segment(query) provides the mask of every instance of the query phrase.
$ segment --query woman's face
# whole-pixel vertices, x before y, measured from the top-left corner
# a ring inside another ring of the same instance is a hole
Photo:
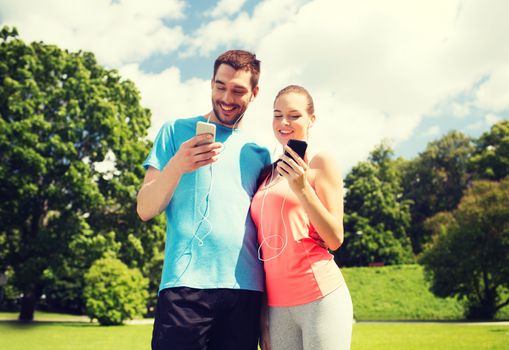
[[[275,102],[274,106],[273,129],[275,135],[278,141],[281,145],[286,145],[289,139],[307,140],[308,130],[314,120],[315,116],[308,113],[307,108],[308,103],[305,95],[297,92],[289,92],[279,97]]]

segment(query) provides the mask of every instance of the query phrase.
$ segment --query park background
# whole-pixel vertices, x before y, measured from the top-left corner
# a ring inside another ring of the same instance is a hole
[[[36,308],[35,320],[54,322],[0,323],[1,348],[19,348],[32,338],[34,348],[64,348],[73,340],[85,348],[104,348],[121,334],[128,348],[147,348],[151,326],[98,327],[98,323],[82,323],[84,313],[105,324],[117,324],[128,318],[150,317],[159,280],[164,239],[164,217],[143,224],[135,215],[135,197],[143,176],[141,164],[159,127],[166,121],[208,112],[212,63],[217,54],[232,47],[253,50],[262,61],[261,92],[247,113],[244,127],[270,149],[274,148],[270,124],[273,97],[280,88],[289,84],[303,84],[314,96],[318,120],[310,143],[333,152],[345,178],[345,244],[335,255],[351,289],[356,321],[424,321],[507,320],[509,220],[509,125],[509,48],[503,43],[509,33],[508,4],[503,1],[360,2],[326,1],[95,1],[1,1],[0,10],[2,33],[0,76],[0,195],[0,274],[2,319],[31,321]],[[509,332],[504,324],[355,324],[353,348],[473,348],[502,349]]]

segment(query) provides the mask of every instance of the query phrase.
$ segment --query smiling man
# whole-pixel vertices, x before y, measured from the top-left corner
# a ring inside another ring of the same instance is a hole
[[[138,214],[145,222],[165,210],[167,218],[167,233],[162,274],[158,297],[152,340],[152,349],[256,349],[259,335],[259,317],[263,284],[263,267],[258,259],[256,232],[249,213],[250,202],[256,190],[256,181],[261,169],[270,163],[269,151],[255,144],[240,128],[245,111],[258,93],[260,63],[252,53],[239,50],[230,50],[216,58],[211,84],[212,94],[212,110],[202,116],[177,120],[163,125],[144,164],[146,171],[144,182],[138,194]],[[211,136],[195,135],[197,121],[214,123],[216,127],[215,142],[203,143]]]

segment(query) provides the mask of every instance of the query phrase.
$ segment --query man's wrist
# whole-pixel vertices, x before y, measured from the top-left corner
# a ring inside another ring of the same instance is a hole
[[[174,156],[168,162],[164,170],[169,169],[166,171],[169,171],[173,173],[176,176],[180,178],[181,176],[185,174],[185,172],[179,165]]]

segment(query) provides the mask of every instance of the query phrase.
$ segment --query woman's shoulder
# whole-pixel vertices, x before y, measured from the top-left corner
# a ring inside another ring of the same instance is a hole
[[[342,181],[341,173],[337,162],[335,158],[331,153],[322,151],[318,151],[310,157],[309,167],[314,170],[315,174],[318,178],[327,179],[327,181],[340,182]]]
[[[319,169],[322,168],[327,168],[329,167],[338,168],[336,160],[330,152],[322,151],[317,151],[317,152],[310,154],[310,159],[309,163],[310,167]]]

